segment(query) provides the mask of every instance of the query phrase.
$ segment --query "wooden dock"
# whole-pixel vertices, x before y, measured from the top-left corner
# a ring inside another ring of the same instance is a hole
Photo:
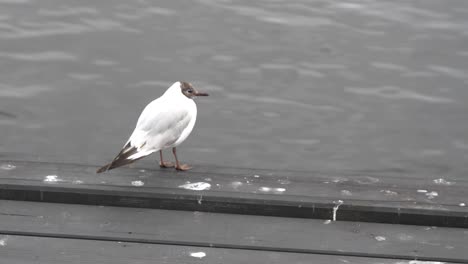
[[[0,263],[406,263],[410,264],[431,263],[468,263],[468,180],[459,179],[455,182],[442,179],[412,178],[375,172],[358,172],[336,175],[320,172],[278,171],[217,167],[198,167],[188,173],[154,168],[125,168],[102,174],[94,174],[97,166],[2,159],[0,165]]]

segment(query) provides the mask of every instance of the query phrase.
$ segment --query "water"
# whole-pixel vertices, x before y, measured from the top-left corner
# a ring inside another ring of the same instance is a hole
[[[194,132],[179,148],[179,157],[187,163],[243,167],[321,171],[373,171],[449,180],[466,178],[468,150],[468,2],[464,0],[386,1],[382,0],[340,1],[319,0],[313,1],[170,1],[158,3],[151,1],[119,1],[0,0],[0,151],[3,157],[37,155],[40,159],[100,165],[112,159],[132,131],[139,113],[148,102],[157,97],[175,80],[187,80],[212,96],[198,99],[199,116]],[[151,166],[157,156],[141,161],[140,166]]]

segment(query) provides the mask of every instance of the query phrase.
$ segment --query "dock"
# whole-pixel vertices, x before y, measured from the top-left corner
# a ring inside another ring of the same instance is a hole
[[[309,171],[286,171],[208,166],[199,166],[187,172],[147,167],[124,168],[96,175],[97,165],[4,159],[0,161],[0,263],[216,263],[406,263],[411,264],[468,263],[468,179],[452,181],[440,178],[408,177],[375,171],[340,173]]]

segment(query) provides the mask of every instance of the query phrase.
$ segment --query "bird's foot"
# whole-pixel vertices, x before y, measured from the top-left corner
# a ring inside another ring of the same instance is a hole
[[[171,168],[175,166],[173,162],[160,162],[160,167],[163,168]]]
[[[184,164],[174,167],[177,169],[175,170],[182,171],[186,171],[191,169],[192,167],[190,165],[186,164]]]

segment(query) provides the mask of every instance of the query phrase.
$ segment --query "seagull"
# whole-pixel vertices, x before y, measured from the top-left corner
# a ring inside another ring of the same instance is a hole
[[[199,96],[208,96],[208,94],[196,90],[190,83],[181,81],[175,83],[167,89],[163,95],[149,103],[142,112],[138,120],[135,128],[130,137],[116,157],[108,164],[98,169],[97,174],[106,171],[132,163],[153,153],[159,151],[160,157],[160,167],[165,168],[175,167],[176,170],[183,171],[191,169],[191,166],[184,164],[180,165],[175,148],[184,141],[190,134],[195,124],[197,113],[197,108],[193,99]],[[175,163],[169,162],[163,160],[162,150],[171,148],[175,159]]]

